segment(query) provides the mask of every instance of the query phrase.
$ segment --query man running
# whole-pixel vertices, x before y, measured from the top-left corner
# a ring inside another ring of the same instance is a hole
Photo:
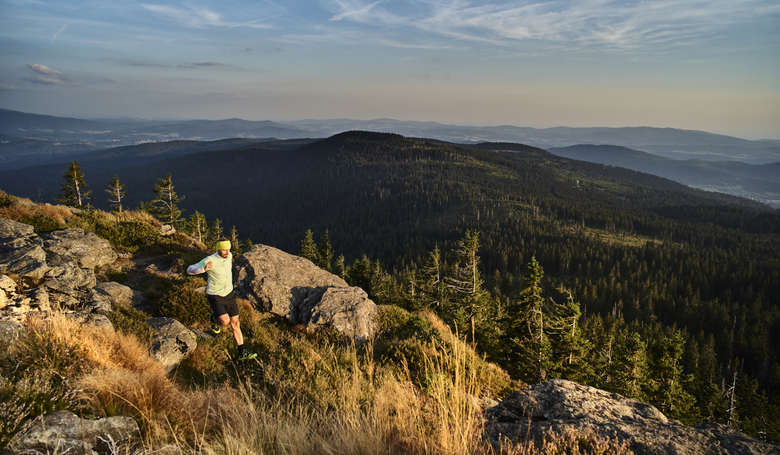
[[[207,286],[206,293],[212,312],[212,320],[215,324],[211,327],[211,332],[215,335],[230,326],[237,345],[239,360],[248,360],[256,357],[256,353],[249,353],[244,350],[243,337],[240,326],[238,308],[232,284],[232,263],[233,257],[230,251],[231,247],[230,241],[223,237],[216,244],[217,252],[204,258],[199,262],[188,267],[186,272],[191,275],[207,273]]]

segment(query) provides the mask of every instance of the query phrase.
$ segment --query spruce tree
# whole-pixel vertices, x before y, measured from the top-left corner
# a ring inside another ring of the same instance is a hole
[[[615,342],[614,360],[610,366],[610,384],[606,385],[609,390],[619,393],[625,396],[639,400],[646,400],[645,393],[648,370],[646,346],[639,333],[624,328],[619,332]]]
[[[691,378],[684,374],[681,362],[685,344],[685,337],[681,331],[675,329],[671,335],[661,335],[653,340],[650,349],[650,375],[654,382],[650,392],[650,400],[663,412],[675,418],[687,421],[695,399],[685,389],[685,385],[690,382]]]
[[[208,233],[208,247],[211,248],[215,245],[218,240],[224,236],[223,227],[221,219],[217,218],[214,221]]]
[[[440,309],[444,304],[446,297],[446,289],[445,282],[443,278],[443,268],[440,251],[437,244],[434,249],[429,254],[421,270],[418,283],[417,283],[419,306],[423,307]]]
[[[109,201],[111,208],[120,214],[124,213],[123,212],[123,207],[122,202],[125,197],[126,193],[124,186],[120,181],[117,174],[115,174],[112,179],[105,191],[109,196]]]
[[[207,238],[208,234],[208,230],[207,221],[205,215],[196,210],[191,216],[189,220],[189,223],[191,231],[191,235],[195,238],[200,242],[204,242]]]
[[[301,242],[299,252],[299,256],[303,257],[309,260],[315,264],[319,264],[319,256],[317,246],[315,242],[313,233],[311,229],[307,229],[304,239]]]
[[[345,259],[343,255],[339,255],[336,259],[334,264],[333,271],[334,273],[343,279],[345,279],[346,275],[346,270]]]
[[[57,201],[63,204],[80,208],[88,205],[88,201],[92,191],[88,190],[84,179],[84,175],[77,161],[73,160],[70,164],[66,172],[63,177],[65,181],[61,187],[60,197]]]
[[[329,237],[329,232],[327,229],[324,234],[321,238],[319,242],[318,249],[318,265],[322,268],[326,270],[331,271],[331,265],[333,258],[334,254]]]
[[[479,245],[479,231],[467,230],[463,238],[458,242],[457,257],[457,262],[453,276],[447,277],[446,285],[451,296],[450,307],[450,318],[462,327],[467,323],[473,344],[475,341],[476,326],[483,316],[488,295],[483,286],[480,270]]]
[[[242,252],[236,226],[234,224],[231,229],[230,238],[231,248],[236,255],[241,254]]]
[[[172,180],[172,176],[169,172],[166,177],[160,178],[154,186],[153,192],[158,196],[151,201],[151,206],[152,214],[156,216],[158,220],[175,227],[180,222],[182,211],[178,208],[178,204],[185,198],[176,193]]]
[[[590,348],[590,343],[583,334],[579,323],[581,314],[579,303],[575,301],[571,292],[567,290],[562,290],[564,295],[564,303],[558,303],[552,300],[547,317],[547,330],[553,350],[554,372],[556,376],[573,380],[579,382],[587,382],[592,379],[593,371],[587,359]]]
[[[530,383],[535,383],[543,381],[548,378],[554,367],[552,347],[546,329],[546,318],[543,293],[541,283],[544,273],[541,266],[533,256],[527,268],[527,274],[524,278],[526,285],[519,300],[514,306],[512,326],[512,332],[516,335],[511,339],[513,346],[513,353],[512,357],[514,369],[521,378]]]

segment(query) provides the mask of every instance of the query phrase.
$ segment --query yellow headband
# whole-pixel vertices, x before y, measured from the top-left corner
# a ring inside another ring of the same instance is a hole
[[[227,241],[220,241],[216,243],[216,249],[219,250],[229,250],[231,249],[231,245],[230,241],[225,240]]]

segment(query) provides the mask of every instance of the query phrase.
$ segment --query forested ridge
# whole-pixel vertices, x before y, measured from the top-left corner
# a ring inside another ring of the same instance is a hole
[[[314,142],[287,146],[260,144],[227,151],[206,152],[138,167],[113,170],[126,186],[131,206],[151,197],[152,181],[171,172],[177,191],[187,197],[179,204],[188,218],[196,208],[225,227],[236,225],[240,236],[295,252],[308,244],[307,256],[366,289],[377,303],[392,303],[411,309],[425,307],[432,309],[491,360],[498,362],[515,377],[530,382],[552,377],[565,377],[652,402],[664,412],[689,423],[704,421],[728,423],[757,436],[780,441],[780,216],[778,212],[738,198],[690,189],[671,181],[627,170],[555,157],[542,150],[516,144],[485,144],[466,146],[385,134],[352,132]],[[96,190],[111,176],[86,164],[86,181]],[[186,222],[179,229],[193,230]]]

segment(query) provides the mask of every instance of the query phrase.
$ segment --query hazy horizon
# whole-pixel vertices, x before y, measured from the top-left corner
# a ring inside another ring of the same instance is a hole
[[[524,127],[652,127],[697,130],[750,139],[780,139],[780,4],[770,0],[637,2],[600,0],[531,2],[502,2],[425,0],[393,1],[331,0],[313,1],[162,2],[85,0],[61,4],[29,0],[0,0],[0,107],[32,113],[87,118],[225,119],[288,121],[311,119],[391,119],[475,126],[514,125]]]

